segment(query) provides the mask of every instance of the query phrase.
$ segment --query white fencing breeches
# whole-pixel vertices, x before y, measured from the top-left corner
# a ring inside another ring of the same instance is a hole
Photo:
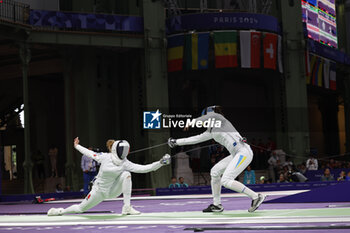
[[[125,171],[118,177],[110,189],[108,193],[99,190],[97,186],[93,186],[92,190],[90,192],[83,201],[79,204],[73,205],[63,210],[63,214],[74,213],[81,213],[86,211],[97,205],[104,200],[108,198],[113,198],[118,197],[122,192],[123,194],[124,205],[130,206],[131,192],[132,185],[131,176],[130,172]]]
[[[234,155],[230,155],[225,158],[217,163],[211,170],[211,184],[213,199],[213,204],[216,205],[221,204],[221,186],[222,186],[240,193],[244,193],[253,199],[257,198],[259,195],[247,187],[243,184],[235,180],[238,175],[242,173],[251,162],[253,158],[253,153],[248,144],[243,145]]]

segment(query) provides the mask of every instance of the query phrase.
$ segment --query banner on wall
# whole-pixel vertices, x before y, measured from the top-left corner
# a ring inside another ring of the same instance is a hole
[[[167,25],[167,33],[173,33],[194,30],[229,30],[252,29],[257,30],[268,31],[272,32],[279,33],[280,31],[278,20],[276,17],[269,15],[249,13],[238,12],[230,13],[220,13],[186,14],[177,16],[167,19],[166,23]]]
[[[103,30],[120,31],[135,32],[144,33],[143,21],[143,17],[135,16],[112,15],[110,14],[99,14],[77,13],[54,11],[34,10],[30,10],[29,24],[40,27],[48,27],[64,29],[78,29]]]

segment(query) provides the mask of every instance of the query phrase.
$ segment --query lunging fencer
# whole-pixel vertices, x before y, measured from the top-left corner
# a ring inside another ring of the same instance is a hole
[[[204,133],[192,137],[177,139],[169,138],[168,143],[170,147],[189,145],[200,143],[209,140],[213,139],[220,144],[224,146],[229,151],[230,155],[218,162],[210,171],[211,179],[211,186],[213,198],[213,204],[211,204],[202,212],[222,212],[224,209],[221,203],[221,186],[222,186],[240,193],[244,193],[252,199],[251,207],[247,210],[250,212],[254,212],[261,204],[265,200],[266,196],[262,194],[259,194],[250,189],[235,179],[240,173],[242,173],[251,162],[253,158],[253,153],[250,147],[230,122],[223,115],[221,106],[211,106],[204,109],[201,116],[194,120],[203,122],[209,119],[217,121],[221,121],[221,127],[208,127]]]
[[[140,165],[131,162],[126,158],[130,150],[130,144],[125,140],[108,140],[106,145],[110,153],[97,153],[79,145],[79,139],[78,137],[74,139],[74,146],[80,153],[88,156],[101,164],[100,168],[90,192],[80,204],[76,204],[64,209],[65,208],[52,208],[46,213],[50,216],[54,216],[75,213],[81,213],[86,211],[97,205],[104,200],[108,198],[114,198],[122,194],[124,203],[122,210],[122,215],[136,215],[141,213],[134,209],[130,204],[132,184],[131,176],[131,172],[138,173],[146,173],[157,170],[164,165],[170,164],[171,159],[170,155],[165,154],[160,160],[147,165]]]

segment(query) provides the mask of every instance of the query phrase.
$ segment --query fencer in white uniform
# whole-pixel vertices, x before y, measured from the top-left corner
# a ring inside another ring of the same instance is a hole
[[[251,162],[253,158],[253,153],[250,147],[230,122],[222,115],[221,106],[211,106],[203,110],[201,117],[194,119],[197,121],[205,121],[209,119],[217,121],[221,121],[221,127],[210,127],[202,134],[187,138],[177,139],[169,138],[168,143],[170,147],[196,144],[213,139],[220,144],[224,146],[229,151],[230,155],[220,161],[212,168],[210,173],[211,177],[211,186],[213,198],[213,204],[209,205],[203,212],[222,212],[223,208],[221,204],[221,186],[222,186],[240,193],[244,193],[252,199],[252,203],[248,211],[253,212],[257,209],[264,200],[266,196],[262,194],[259,194],[250,189],[235,179],[240,173],[242,173]]]
[[[140,212],[134,209],[130,204],[132,183],[131,176],[131,172],[138,173],[146,173],[157,170],[164,165],[169,164],[171,160],[170,155],[166,154],[160,160],[147,165],[141,165],[130,162],[126,157],[129,153],[130,144],[124,140],[115,141],[111,143],[110,153],[97,153],[79,145],[79,140],[77,137],[74,141],[74,146],[80,153],[88,156],[101,164],[100,168],[90,192],[80,204],[73,205],[67,208],[52,208],[46,213],[50,216],[54,216],[72,213],[81,213],[86,211],[108,198],[114,198],[123,193],[123,197],[124,205],[122,209],[122,214],[127,215],[133,215],[140,214]]]

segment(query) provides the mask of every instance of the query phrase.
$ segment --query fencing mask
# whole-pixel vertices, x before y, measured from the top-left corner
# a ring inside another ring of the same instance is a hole
[[[113,155],[115,155],[121,160],[125,159],[127,155],[128,155],[130,150],[130,146],[128,142],[125,140],[118,140],[113,143],[111,151]]]
[[[214,112],[216,107],[215,104],[214,106],[210,106],[204,109],[203,110],[201,114],[202,116],[207,114],[209,112]]]

